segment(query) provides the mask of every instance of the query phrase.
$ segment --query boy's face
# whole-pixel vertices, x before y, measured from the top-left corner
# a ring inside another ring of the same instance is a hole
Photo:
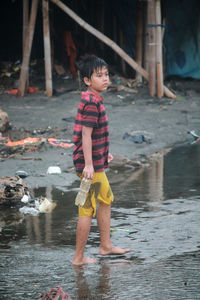
[[[109,80],[109,76],[108,69],[104,66],[100,69],[94,70],[94,71],[90,79],[89,79],[85,77],[84,80],[85,84],[88,86],[88,90],[92,91],[93,92],[98,94],[107,90],[108,87],[110,82]]]

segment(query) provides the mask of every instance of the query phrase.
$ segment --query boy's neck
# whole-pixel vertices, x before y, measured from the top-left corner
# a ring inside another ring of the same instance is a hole
[[[88,87],[88,91],[93,93],[99,96],[100,98],[101,96],[101,94],[95,90],[91,89],[93,88]]]

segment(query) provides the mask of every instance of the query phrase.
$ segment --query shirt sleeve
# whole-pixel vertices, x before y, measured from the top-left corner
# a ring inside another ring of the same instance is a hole
[[[87,102],[89,103],[86,103],[83,109],[82,114],[82,122],[81,122],[83,126],[93,127],[97,127],[98,125],[98,118],[99,114],[97,104],[92,102]]]

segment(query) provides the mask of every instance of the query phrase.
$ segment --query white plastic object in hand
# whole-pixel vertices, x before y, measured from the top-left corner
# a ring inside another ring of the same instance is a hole
[[[92,180],[90,179],[83,178],[80,185],[80,189],[77,195],[75,200],[75,204],[78,206],[83,206],[85,203],[87,196],[88,192],[89,192]]]

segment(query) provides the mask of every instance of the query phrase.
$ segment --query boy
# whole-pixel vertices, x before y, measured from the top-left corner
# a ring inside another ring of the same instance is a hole
[[[113,158],[109,151],[109,134],[108,121],[103,101],[104,100],[99,94],[107,90],[109,83],[108,67],[105,61],[93,55],[88,55],[83,57],[79,64],[79,68],[80,74],[87,88],[87,92],[82,92],[82,97],[78,109],[74,126],[74,145],[73,160],[77,174],[81,179],[84,177],[92,180],[92,184],[85,203],[83,207],[79,207],[79,218],[77,226],[76,245],[76,249],[72,264],[76,265],[81,265],[95,262],[95,259],[84,256],[84,251],[87,241],[90,229],[92,218],[96,213],[96,205],[98,202],[97,217],[97,221],[100,233],[100,248],[99,255],[120,254],[124,254],[130,251],[130,249],[123,249],[112,245],[110,238],[110,207],[113,200],[113,194],[104,171],[108,164]]]

